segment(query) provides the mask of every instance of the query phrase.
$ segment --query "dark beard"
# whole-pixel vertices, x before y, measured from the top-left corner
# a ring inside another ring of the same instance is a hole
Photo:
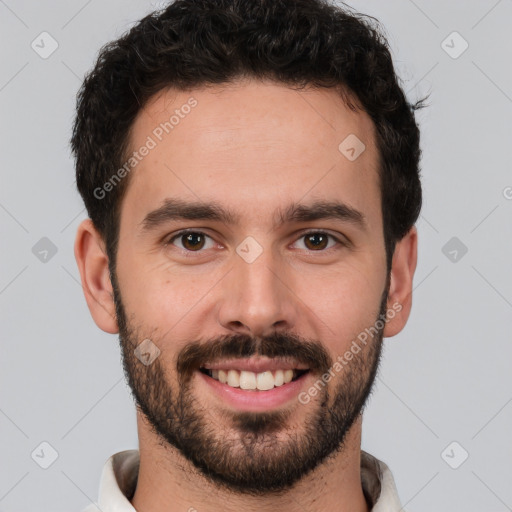
[[[201,343],[191,342],[179,352],[175,369],[179,381],[178,389],[171,388],[165,376],[166,372],[158,357],[147,367],[134,355],[134,348],[145,338],[128,324],[116,277],[111,275],[117,316],[124,371],[138,407],[152,426],[152,430],[166,443],[173,446],[200,471],[202,475],[217,486],[235,492],[257,496],[283,493],[327,459],[343,449],[346,435],[362,411],[370,394],[378,369],[382,348],[383,328],[379,330],[372,340],[341,369],[337,387],[331,390],[332,384],[321,387],[315,402],[310,403],[311,412],[303,425],[285,427],[288,422],[293,422],[293,409],[265,412],[222,412],[222,425],[215,424],[211,412],[199,406],[191,387],[200,364],[208,360],[231,357],[246,357],[257,354],[269,357],[291,357],[306,364],[318,379],[334,365],[332,359],[320,342],[304,340],[296,335],[277,333],[268,337],[256,339],[246,335],[223,336]],[[383,319],[386,312],[387,287],[381,301],[378,319]]]

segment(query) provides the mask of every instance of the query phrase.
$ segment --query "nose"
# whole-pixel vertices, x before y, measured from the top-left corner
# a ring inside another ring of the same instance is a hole
[[[260,256],[250,264],[238,255],[234,255],[234,267],[225,278],[221,288],[221,296],[218,302],[218,322],[226,329],[232,332],[247,334],[254,336],[267,336],[277,331],[293,331],[297,318],[298,299],[294,293],[292,279],[290,273],[274,259],[270,250],[264,250]]]

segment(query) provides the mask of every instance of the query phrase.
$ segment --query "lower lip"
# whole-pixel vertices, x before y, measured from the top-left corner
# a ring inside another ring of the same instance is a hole
[[[210,388],[225,402],[238,409],[242,409],[248,411],[266,411],[286,404],[294,399],[298,401],[298,395],[303,387],[310,372],[301,375],[298,379],[266,391],[252,390],[244,390],[239,388],[235,388],[221,382],[199,371],[199,375]]]

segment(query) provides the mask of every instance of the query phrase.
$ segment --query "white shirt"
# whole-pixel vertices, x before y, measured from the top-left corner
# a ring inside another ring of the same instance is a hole
[[[100,482],[98,506],[102,512],[137,512],[129,500],[133,497],[137,482],[139,467],[139,450],[127,450],[115,454],[107,460],[104,466]],[[398,512],[401,507],[392,473],[386,464],[364,451],[361,451],[361,478],[364,495],[372,512]],[[98,512],[98,508],[93,503],[83,510],[83,512]]]

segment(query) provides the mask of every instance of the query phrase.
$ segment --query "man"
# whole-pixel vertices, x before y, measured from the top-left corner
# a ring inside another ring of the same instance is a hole
[[[369,19],[321,0],[177,0],[164,10],[144,18],[123,37],[103,48],[97,63],[79,92],[72,144],[76,162],[77,184],[90,216],[78,228],[75,251],[87,303],[97,326],[108,333],[119,333],[125,372],[136,402],[139,449],[117,453],[107,461],[102,475],[98,508],[92,503],[86,510],[146,512],[260,510],[364,512],[398,511],[401,507],[391,472],[386,464],[361,450],[362,413],[377,373],[383,337],[398,334],[408,320],[417,254],[416,222],[421,204],[419,131],[413,115],[422,102],[410,106],[398,84],[386,42]]]

